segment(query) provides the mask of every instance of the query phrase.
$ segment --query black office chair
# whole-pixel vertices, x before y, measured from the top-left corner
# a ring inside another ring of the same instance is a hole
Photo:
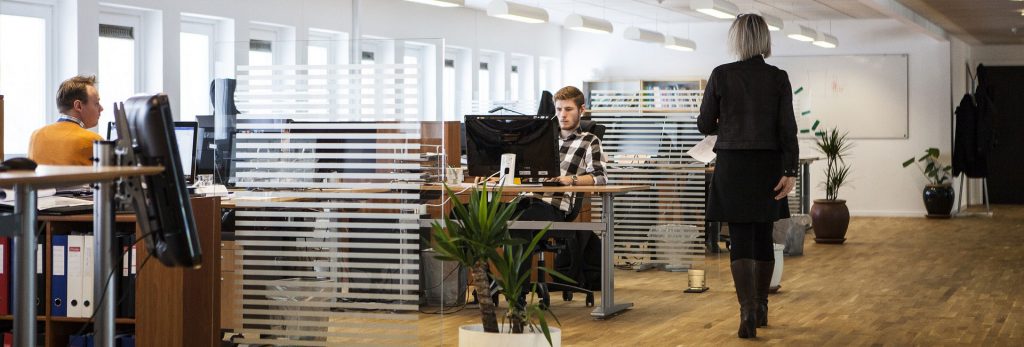
[[[576,255],[569,247],[577,247],[582,249],[580,243],[589,241],[593,232],[584,230],[584,231],[562,232],[557,237],[562,239],[564,243],[557,243],[553,244],[545,243],[539,246],[535,252],[555,252],[557,258],[567,252],[570,253],[570,266],[581,272],[577,278],[577,282],[574,286],[566,283],[553,282],[550,288],[545,282],[543,272],[538,272],[538,287],[543,305],[550,305],[549,290],[553,288],[558,288],[562,290],[564,301],[572,301],[574,292],[579,291],[586,293],[586,299],[585,304],[589,307],[594,305],[594,290],[580,290],[580,288],[589,286],[589,283],[579,283],[583,276],[583,254]],[[563,221],[570,222],[577,220],[588,194],[574,194],[570,210]],[[580,126],[582,131],[594,134],[601,141],[606,131],[606,127],[591,120],[580,120]],[[545,259],[542,253],[538,263],[538,267],[545,266]]]

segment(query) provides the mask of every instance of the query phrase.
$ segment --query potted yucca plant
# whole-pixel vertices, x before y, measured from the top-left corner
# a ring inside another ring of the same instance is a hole
[[[511,237],[508,228],[508,223],[516,219],[515,212],[519,197],[506,204],[500,203],[501,189],[489,194],[482,182],[468,193],[468,203],[463,204],[445,184],[445,189],[452,205],[452,217],[444,216],[443,224],[436,222],[432,223],[435,248],[438,259],[458,262],[469,269],[479,305],[481,324],[461,326],[459,332],[459,346],[560,346],[561,337],[560,329],[548,327],[547,315],[551,314],[546,307],[532,300],[526,302],[525,293],[530,274],[519,270],[530,263],[535,248],[547,232],[547,227],[537,233],[529,243]],[[489,284],[493,278],[510,305],[500,326],[497,321],[496,309],[497,303],[493,300]],[[569,282],[574,281],[552,269],[540,268],[553,276]],[[487,269],[492,263],[497,270],[496,276],[489,276]]]
[[[923,192],[923,199],[928,213],[925,217],[932,218],[950,218],[950,213],[954,203],[954,191],[951,184],[951,174],[952,167],[939,162],[940,150],[937,148],[929,148],[925,150],[925,154],[919,158],[911,158],[902,163],[904,168],[916,163],[918,167],[929,182],[926,186]]]
[[[812,220],[816,243],[840,244],[844,242],[850,219],[849,212],[846,201],[838,198],[839,189],[849,180],[850,168],[843,158],[849,154],[851,145],[847,138],[847,133],[840,133],[837,128],[817,134],[816,143],[818,151],[824,155],[826,160],[826,166],[824,174],[825,199],[815,199],[810,212]]]

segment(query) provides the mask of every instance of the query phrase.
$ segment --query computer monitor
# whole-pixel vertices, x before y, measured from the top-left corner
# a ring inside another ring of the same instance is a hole
[[[553,117],[469,115],[465,118],[467,141],[468,174],[472,176],[487,177],[501,170],[501,155],[508,153],[516,154],[515,167],[515,178],[544,178],[560,176],[560,160],[558,148],[558,129],[557,122]]]
[[[197,122],[178,121],[174,123],[174,131],[176,140],[180,150],[180,160],[183,174],[186,182],[193,183],[196,174],[195,165],[197,133]],[[108,122],[107,139],[111,141],[117,140],[118,138],[115,122]]]
[[[202,260],[197,231],[189,196],[184,179],[180,153],[168,98],[165,94],[133,96],[124,102],[123,118],[125,125],[118,126],[119,139],[129,134],[134,141],[134,145],[122,140],[120,146],[130,146],[136,163],[147,166],[162,166],[166,169],[159,174],[142,177],[143,185],[131,187],[136,191],[133,201],[140,231],[149,252],[167,266],[198,267]]]
[[[179,153],[183,172],[186,182],[192,183],[195,177],[195,155],[197,135],[197,122],[178,121],[174,123],[175,135],[180,152]]]
[[[347,154],[372,154],[378,151],[371,145],[379,141],[374,138],[328,138],[331,136],[325,136],[310,140],[296,139],[292,142],[305,141],[314,142],[318,144],[348,144],[356,146],[337,146],[333,148],[329,146],[319,146],[313,151],[317,154],[322,156],[315,160],[321,166],[315,171],[321,173],[375,173],[376,169],[365,167],[359,164],[369,164],[376,163],[378,159],[370,158],[343,158]],[[303,129],[295,128],[288,131],[295,134],[304,133],[341,134],[374,134],[379,131],[372,127],[366,127],[362,129],[353,128],[331,128],[331,124],[358,124],[362,122],[334,122],[304,121],[292,121],[288,123],[311,125],[323,125],[322,128]],[[360,149],[358,144],[368,144]]]

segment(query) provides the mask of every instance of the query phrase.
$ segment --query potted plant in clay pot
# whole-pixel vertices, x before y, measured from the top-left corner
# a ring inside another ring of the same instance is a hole
[[[467,203],[463,204],[447,186],[445,188],[452,204],[452,217],[445,216],[443,225],[435,221],[432,226],[437,259],[455,261],[468,268],[480,307],[481,324],[461,326],[459,332],[459,346],[560,346],[561,330],[548,326],[547,314],[555,317],[547,308],[531,299],[529,303],[524,299],[530,272],[519,271],[530,263],[535,248],[547,232],[547,228],[538,232],[530,242],[511,238],[507,224],[517,218],[514,214],[519,197],[506,204],[500,203],[501,189],[489,194],[482,183],[470,191]],[[490,285],[491,278],[496,282],[509,305],[502,324],[498,324],[496,312],[497,303],[493,300]],[[539,268],[555,277],[570,282],[574,281],[551,269]],[[490,276],[487,271],[490,264],[497,269],[497,276]]]
[[[826,199],[815,199],[810,212],[815,236],[815,243],[840,244],[844,242],[850,218],[846,201],[838,198],[839,189],[846,183],[849,177],[850,168],[845,162],[844,157],[850,153],[851,145],[847,138],[847,133],[840,134],[837,128],[818,134],[816,143],[818,151],[825,156],[826,164],[824,175],[824,185],[826,193]]]
[[[913,157],[902,163],[904,168],[916,163],[918,167],[924,175],[929,181],[923,192],[923,198],[927,212],[926,218],[950,218],[950,213],[954,203],[954,189],[952,188],[950,175],[952,167],[949,165],[944,165],[939,161],[940,151],[938,148],[928,148],[922,157],[915,159]]]

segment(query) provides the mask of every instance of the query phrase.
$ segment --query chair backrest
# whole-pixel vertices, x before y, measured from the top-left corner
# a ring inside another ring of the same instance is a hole
[[[598,137],[599,140],[603,141],[603,137],[606,131],[606,126],[597,123],[591,120],[580,120],[580,126],[582,131],[591,133]],[[587,194],[575,194],[570,210],[566,217],[565,221],[573,221],[578,217]]]

